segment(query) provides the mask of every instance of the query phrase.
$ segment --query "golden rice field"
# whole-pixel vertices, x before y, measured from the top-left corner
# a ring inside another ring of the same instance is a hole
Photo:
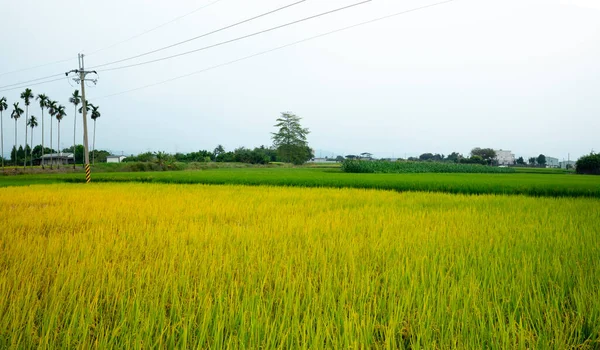
[[[314,348],[391,348],[438,349],[463,348],[531,349],[600,348],[600,199],[541,198],[486,195],[476,196],[341,189],[184,185],[118,184],[72,185],[62,184],[0,188],[0,348]]]

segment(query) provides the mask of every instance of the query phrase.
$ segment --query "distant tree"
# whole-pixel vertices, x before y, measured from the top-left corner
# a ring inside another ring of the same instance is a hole
[[[1,162],[2,164],[2,169],[4,172],[4,150],[3,145],[4,147],[3,134],[3,112],[7,110],[8,106],[6,97],[2,97],[1,99],[0,97],[0,151],[0,155],[2,158]]]
[[[27,124],[29,120],[28,108],[30,104],[32,99],[34,98],[34,94],[33,94],[31,89],[27,88],[26,89],[20,96],[22,100],[23,98],[26,109],[26,116],[25,120],[26,124],[25,131],[25,151],[27,152],[27,138],[28,131]],[[27,161],[27,153],[26,153],[25,152],[24,164],[23,168],[25,169]]]
[[[60,151],[60,123],[62,119],[66,116],[65,106],[60,105],[60,106],[57,107],[55,115],[56,118],[58,123],[58,148]],[[60,162],[59,160],[57,167],[60,169]]]
[[[370,160],[372,159],[373,154],[368,152],[364,152],[360,154],[361,158],[366,158]]]
[[[578,159],[576,163],[576,172],[579,174],[600,175],[600,154],[590,153],[590,155],[584,156]]]
[[[536,161],[537,161],[535,157],[531,157],[528,159],[529,165],[533,166],[536,165]]]
[[[21,117],[24,112],[19,106],[19,102],[17,102],[13,104],[13,111],[11,114],[11,118],[15,120],[15,140],[14,138],[15,143],[14,147],[16,150],[17,142],[17,128],[18,130],[17,123],[18,119]],[[13,160],[13,165],[16,167],[20,158],[18,158],[18,153],[17,151],[17,155]]]
[[[22,146],[23,145],[19,145],[19,147],[16,153],[16,161],[15,165],[19,164],[25,157],[25,151]]]
[[[419,160],[424,161],[429,161],[433,159],[434,157],[435,156],[431,153],[424,153],[419,156]]]
[[[344,161],[344,157],[342,156],[337,156],[335,159],[336,162],[342,162]]]
[[[483,159],[481,156],[477,155],[474,155],[469,158],[464,158],[460,159],[460,163],[467,164],[477,164],[484,165],[489,164],[489,162]]]
[[[307,138],[306,138],[309,133],[309,129],[302,127],[300,123],[302,118],[290,112],[280,114],[282,115],[276,120],[277,122],[276,127],[278,128],[278,132],[272,133],[273,145],[277,150],[282,161],[297,164],[302,164],[309,160],[313,157],[312,150],[308,147]]]
[[[218,157],[220,154],[225,153],[225,149],[224,148],[220,143],[214,150],[213,152],[214,158]]]
[[[45,148],[44,139],[45,132],[44,129],[44,109],[49,107],[48,106],[49,102],[49,98],[44,94],[39,94],[35,99],[39,101],[39,105],[42,113],[41,122],[41,127],[42,135],[41,139],[42,143],[40,149],[42,153],[38,156],[41,157],[44,155]],[[44,164],[42,162],[42,168],[44,168]],[[35,146],[34,149],[35,151]]]
[[[496,152],[491,148],[481,148],[477,147],[471,150],[471,156],[478,156],[482,158],[486,163],[491,165],[493,161],[497,156]]]
[[[74,106],[74,125],[73,144],[73,148],[77,147],[76,146],[76,134],[77,108],[78,106],[81,102],[81,95],[79,94],[79,90],[75,90],[72,95],[69,99],[69,102],[73,104]],[[75,157],[73,165],[73,169],[77,168],[76,167],[77,162],[77,158]]]
[[[537,164],[541,166],[545,166],[546,164],[546,157],[542,154],[540,154],[537,158],[536,160]]]
[[[524,159],[523,157],[519,157],[516,161],[516,164],[520,165],[524,165],[526,164]]]
[[[53,132],[52,128],[53,124],[53,119],[57,113],[58,107],[58,102],[56,101],[49,101],[47,105],[48,109],[48,113],[50,114],[50,148],[53,148]],[[52,170],[53,166],[53,161],[52,152],[50,155],[50,167]],[[60,146],[56,148],[59,150]]]
[[[34,131],[33,133],[34,128],[38,126],[37,118],[36,117],[32,115],[27,123],[27,127],[28,125],[31,129],[31,141],[30,143],[33,147],[33,141]],[[30,153],[31,155],[31,166],[33,169],[33,160],[34,158],[32,153]]]
[[[345,158],[349,160],[353,160],[357,158],[359,158],[355,155],[346,155]]]
[[[462,157],[463,156],[459,153],[457,152],[453,152],[445,158],[447,159],[445,160],[453,162],[458,163]]]
[[[101,114],[98,109],[99,109],[99,107],[94,105],[90,105],[92,111],[91,114],[91,118],[94,122],[93,141],[93,151],[95,151],[95,144],[96,127],[96,123],[97,119],[101,116]],[[92,164],[95,164],[95,152],[93,154],[93,159]]]

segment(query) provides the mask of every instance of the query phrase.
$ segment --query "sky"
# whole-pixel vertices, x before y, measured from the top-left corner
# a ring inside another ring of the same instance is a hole
[[[210,70],[208,68],[351,25],[436,3],[441,0],[374,0],[358,6],[242,40],[155,63],[118,70],[101,71],[106,68],[146,61],[208,46],[355,3],[362,0],[308,0],[281,11],[206,37],[120,64],[98,67],[98,84],[85,87],[88,100],[100,107],[101,117],[97,120],[96,148],[126,155],[149,151],[186,152],[215,148],[220,143],[228,150],[271,144],[271,131],[280,113],[290,111],[302,117],[303,125],[311,130],[308,141],[319,157],[370,152],[377,157],[409,157],[428,152],[446,154],[456,151],[467,155],[474,146],[508,150],[525,158],[542,154],[561,159],[576,158],[600,147],[600,0],[456,0],[329,35]],[[60,0],[2,0],[0,18],[2,45],[0,57],[0,96],[6,96],[10,105],[17,100],[27,84],[11,85],[76,69],[78,52],[86,53],[85,66],[89,68],[144,53],[212,31],[298,1],[294,0],[181,0],[177,1],[121,0],[86,1]],[[30,86],[35,94],[44,93],[67,107],[67,115],[61,124],[61,149],[72,146],[74,108],[67,100],[77,85],[63,76],[63,80]],[[14,142],[14,123],[8,110],[4,115],[4,153],[7,157]],[[19,119],[17,143],[24,144],[25,118]],[[41,118],[38,103],[32,103],[29,113]],[[82,143],[81,118],[78,114],[77,143]],[[161,84],[154,84],[197,71],[203,72]],[[41,143],[40,126],[34,132],[34,144]],[[45,140],[49,141],[49,118],[46,113]],[[90,141],[94,129],[90,122]],[[13,71],[43,65],[34,69]]]

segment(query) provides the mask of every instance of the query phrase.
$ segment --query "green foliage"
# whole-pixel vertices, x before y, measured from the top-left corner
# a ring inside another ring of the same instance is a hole
[[[546,159],[545,155],[541,154],[536,158],[536,160],[537,164],[541,166],[545,166],[546,164]]]
[[[491,148],[481,148],[477,147],[471,150],[471,156],[479,156],[489,164],[492,160],[496,158],[497,155],[495,151]]]
[[[277,133],[272,133],[273,144],[278,152],[279,160],[289,163],[302,164],[314,157],[308,145],[306,137],[309,133],[308,129],[301,126],[300,122],[302,118],[291,113],[282,113],[277,120],[277,124],[274,126],[278,128]]]
[[[600,154],[591,153],[590,155],[584,156],[579,159],[576,163],[576,172],[579,174],[600,175]]]
[[[432,162],[399,162],[375,161],[345,160],[342,165],[342,171],[349,173],[514,173],[515,169],[509,168],[489,167],[489,166],[466,164]]]

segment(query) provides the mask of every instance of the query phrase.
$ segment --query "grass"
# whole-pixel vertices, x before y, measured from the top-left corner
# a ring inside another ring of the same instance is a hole
[[[92,173],[92,182],[126,182],[200,184],[225,184],[318,187],[378,189],[401,191],[413,191],[440,192],[460,194],[512,194],[534,196],[567,197],[591,197],[600,198],[600,177],[556,174],[380,174],[359,174],[343,173],[338,169],[298,168],[231,168],[227,169],[210,169],[197,171],[147,172],[136,172]],[[85,180],[82,173],[74,174],[44,174],[12,176],[0,176],[0,186],[28,185],[32,183],[81,182]]]
[[[132,184],[63,184],[0,188],[0,348],[425,348],[429,349],[472,348],[524,349],[569,348],[593,349],[600,347],[600,242],[600,200],[487,195],[477,196],[340,189]]]
[[[389,161],[373,161],[347,160],[342,163],[342,171],[349,173],[515,173],[514,168],[485,166],[478,164],[460,164],[448,162],[413,162],[397,161],[393,162]]]

